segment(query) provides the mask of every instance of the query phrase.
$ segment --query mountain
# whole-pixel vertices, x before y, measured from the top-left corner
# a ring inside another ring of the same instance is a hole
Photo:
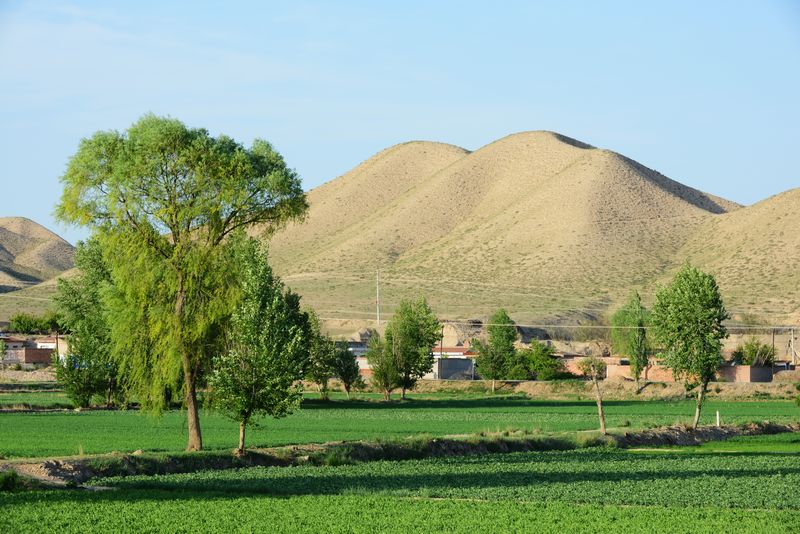
[[[52,291],[39,291],[38,287],[45,281],[50,280],[74,267],[74,247],[57,235],[31,220],[20,217],[0,217],[0,320],[5,320],[11,315],[19,311],[27,311],[39,313],[48,307]]]
[[[761,299],[755,286],[736,275],[736,266],[748,258],[732,256],[738,247],[765,255],[749,278],[763,280],[776,269],[788,281],[791,263],[797,264],[798,246],[792,246],[788,224],[798,218],[790,213],[793,200],[770,199],[749,208],[688,187],[622,155],[551,132],[536,131],[510,135],[472,152],[442,143],[409,142],[386,149],[345,174],[307,193],[310,207],[307,220],[281,230],[271,239],[271,259],[277,272],[324,317],[369,319],[375,315],[376,270],[381,270],[381,304],[386,314],[403,298],[423,294],[442,317],[465,318],[486,316],[502,305],[519,321],[561,320],[568,316],[588,319],[604,315],[634,288],[651,299],[657,283],[665,281],[687,258],[721,276],[725,293],[740,307]],[[770,235],[773,242],[748,248],[746,244],[760,235]],[[785,315],[791,314],[792,296],[773,308]],[[765,248],[784,255],[781,268]],[[720,237],[725,231],[737,235],[735,240]],[[737,233],[737,227],[748,227],[747,234]]]

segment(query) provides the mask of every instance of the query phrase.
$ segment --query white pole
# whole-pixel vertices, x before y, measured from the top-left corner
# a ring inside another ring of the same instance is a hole
[[[716,414],[716,426],[719,427],[721,426],[720,421],[720,413],[717,409]]]
[[[794,329],[792,328],[790,332],[790,338],[792,357],[792,364],[796,366],[796,356],[794,340],[795,338]]]

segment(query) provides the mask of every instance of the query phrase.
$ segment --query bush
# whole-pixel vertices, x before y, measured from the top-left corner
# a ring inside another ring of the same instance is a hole
[[[757,337],[751,337],[733,351],[733,358],[738,364],[762,367],[768,367],[774,365],[775,356],[776,352],[774,347],[768,344],[761,342]]]

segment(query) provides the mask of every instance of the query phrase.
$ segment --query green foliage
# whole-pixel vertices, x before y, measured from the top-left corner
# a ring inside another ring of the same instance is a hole
[[[253,240],[248,239],[241,243],[236,252],[236,259],[240,269],[241,299],[233,315],[227,349],[214,358],[214,370],[209,381],[213,394],[213,404],[242,425],[239,450],[244,450],[244,427],[252,423],[254,416],[265,415],[277,418],[286,416],[299,406],[301,395],[300,381],[309,356],[308,316],[299,309],[299,297],[285,288],[280,280],[274,276],[268,263],[266,249],[258,247]]]
[[[704,389],[708,382],[714,378],[722,362],[721,353],[721,340],[728,335],[723,323],[728,317],[716,282],[713,276],[702,272],[686,263],[681,270],[676,274],[670,284],[658,290],[652,314],[653,329],[657,340],[664,350],[662,363],[672,370],[675,377],[690,382],[701,383]]]
[[[434,360],[432,349],[441,336],[440,323],[425,299],[421,297],[415,301],[401,300],[400,304],[386,327],[384,349],[390,353],[400,379],[399,386],[402,390],[404,398],[406,390],[413,389],[418,379],[432,370]]]
[[[236,265],[232,264],[230,235],[258,224],[265,234],[289,220],[301,217],[308,207],[297,174],[286,166],[282,157],[266,141],[255,140],[249,150],[226,136],[211,137],[205,129],[190,129],[178,120],[147,114],[124,133],[113,131],[98,132],[81,142],[62,179],[64,190],[56,213],[62,221],[90,227],[102,242],[113,283],[107,297],[112,354],[122,368],[127,384],[144,406],[158,411],[165,406],[169,393],[182,387],[188,412],[189,449],[202,449],[196,392],[213,354],[222,349],[225,328],[237,300]]]
[[[94,238],[79,243],[76,251],[75,262],[80,274],[68,279],[59,279],[54,301],[64,326],[70,333],[68,338],[69,354],[62,360],[54,356],[57,378],[64,386],[69,397],[76,406],[87,407],[94,395],[102,395],[109,406],[119,399],[121,393],[118,378],[118,368],[110,353],[110,331],[106,308],[102,296],[111,286],[111,276],[104,260],[100,242]]]
[[[35,315],[22,312],[14,315],[10,319],[9,331],[24,334],[41,334],[61,331],[60,322],[61,324],[61,317],[57,312],[49,311],[40,316]]]
[[[582,374],[593,381],[601,380],[605,378],[606,368],[606,363],[600,358],[596,356],[586,356],[577,362],[578,367]]]
[[[556,357],[554,353],[554,348],[536,340],[532,340],[529,348],[519,352],[524,354],[528,362],[529,367],[533,379],[538,380],[552,380],[563,376],[565,371],[560,358]]]
[[[638,382],[642,372],[648,367],[650,348],[646,330],[649,325],[649,311],[642,305],[639,293],[634,291],[626,304],[612,315],[611,322],[612,326],[611,335],[612,345],[616,353],[626,356],[629,360],[633,378]]]
[[[333,377],[336,354],[334,342],[331,338],[322,333],[320,323],[316,314],[312,309],[307,312],[309,318],[308,323],[309,351],[308,366],[305,372],[305,378],[317,384],[322,399],[327,399],[329,395],[328,390],[329,380]]]
[[[757,337],[753,336],[737,347],[732,354],[734,360],[739,364],[746,365],[764,367],[773,366],[776,353],[775,349],[772,345],[761,342]]]
[[[334,346],[333,375],[340,380],[345,391],[348,397],[353,389],[361,389],[365,387],[365,383],[361,375],[359,366],[356,357],[348,348],[347,342],[343,341],[337,341]]]
[[[722,363],[720,340],[728,336],[723,323],[728,317],[716,282],[713,276],[702,272],[686,263],[669,285],[658,290],[652,316],[653,329],[657,340],[664,349],[662,364],[671,370],[676,379],[683,379],[687,388],[699,384],[696,400],[696,408],[693,428],[697,428],[708,384],[716,375]]]
[[[525,375],[525,366],[514,361],[516,353],[514,343],[517,338],[517,331],[513,321],[504,309],[499,309],[489,318],[488,339],[486,343],[479,340],[473,340],[471,345],[478,355],[476,361],[478,372],[482,378],[492,380],[502,379],[512,374],[516,376]]]
[[[396,389],[401,386],[402,379],[393,355],[391,351],[387,349],[386,344],[376,332],[369,340],[366,356],[372,372],[370,383],[382,392],[385,400],[389,400],[392,392]]]
[[[560,359],[555,356],[553,348],[536,340],[532,340],[528,348],[515,351],[507,363],[508,368],[503,377],[508,380],[553,380],[564,376],[565,371]]]

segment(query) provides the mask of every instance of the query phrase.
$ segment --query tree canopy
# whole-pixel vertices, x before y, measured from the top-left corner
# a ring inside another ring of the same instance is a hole
[[[385,337],[385,350],[390,351],[397,372],[400,378],[399,386],[402,391],[402,397],[405,398],[406,391],[414,387],[418,379],[432,370],[434,361],[432,349],[441,337],[440,323],[425,299],[420,298],[414,301],[402,300],[386,328]]]
[[[477,339],[470,343],[478,354],[476,361],[481,378],[492,380],[492,392],[495,392],[495,380],[506,378],[512,366],[516,352],[514,344],[517,338],[517,330],[513,321],[504,309],[499,309],[490,317],[487,329],[488,335],[487,343]]]
[[[676,379],[683,379],[689,387],[698,387],[693,428],[697,427],[708,384],[715,376],[722,362],[721,352],[722,346],[721,340],[727,337],[727,331],[723,323],[728,317],[716,282],[713,276],[697,269],[686,263],[669,284],[658,290],[652,314],[652,325],[657,340],[663,348],[662,363],[671,370]]]
[[[649,311],[643,306],[639,293],[634,290],[625,305],[614,313],[611,319],[612,328],[611,335],[612,346],[617,353],[625,356],[629,359],[632,376],[636,382],[638,392],[641,373],[648,367],[650,348],[647,333],[649,322]]]
[[[108,310],[114,315],[111,331],[112,353],[124,369],[128,384],[144,405],[156,409],[164,405],[165,391],[182,388],[188,419],[188,450],[200,450],[202,445],[196,390],[210,362],[211,355],[220,347],[222,332],[237,299],[236,266],[232,264],[228,237],[238,230],[255,227],[265,236],[286,221],[303,217],[307,207],[299,178],[267,141],[255,140],[249,150],[226,136],[212,137],[206,130],[187,127],[178,120],[148,114],[124,132],[104,131],[82,140],[62,179],[64,190],[56,213],[62,221],[90,227],[103,243],[113,281]]]
[[[233,314],[226,350],[214,358],[214,369],[209,381],[215,405],[240,424],[239,454],[245,453],[245,429],[256,415],[267,415],[277,418],[285,416],[300,404],[302,392],[299,382],[309,359],[308,316],[300,310],[299,297],[285,288],[268,265],[266,250],[247,239],[236,256],[241,267],[240,281],[242,288],[242,297]]]

